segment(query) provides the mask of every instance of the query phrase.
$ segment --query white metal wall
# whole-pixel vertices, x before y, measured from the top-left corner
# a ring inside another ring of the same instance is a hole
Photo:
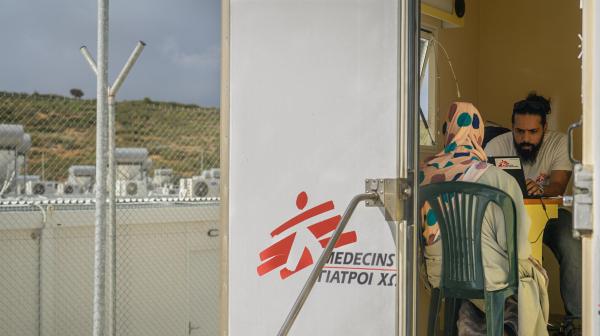
[[[288,268],[294,268],[306,244],[315,261],[323,250],[305,227],[327,216],[316,217],[299,224],[281,236],[272,237],[271,230],[305,210],[330,200],[336,205],[329,215],[341,214],[353,196],[364,191],[364,179],[371,177],[393,178],[398,176],[398,2],[385,0],[340,1],[336,0],[231,0],[228,20],[230,29],[228,73],[224,79],[229,109],[228,185],[229,203],[223,206],[229,209],[228,326],[230,335],[272,335],[277,333],[309,273],[311,266],[283,280],[278,269],[262,275],[257,274],[260,252],[294,231],[298,235],[289,254]],[[372,284],[362,285],[342,281],[335,283],[318,282],[290,333],[296,335],[388,335],[394,333],[395,309],[395,286],[378,285],[381,276],[390,270],[368,270],[376,277]],[[360,204],[347,228],[357,234],[358,242],[336,249],[355,256],[361,253],[395,253],[395,247],[388,226],[378,209],[366,209]],[[301,192],[308,194],[308,203],[304,209],[296,199]],[[349,267],[329,264],[325,267]]]
[[[120,210],[127,213],[127,231],[126,242],[118,252],[117,291],[128,293],[117,300],[117,318],[118,334],[135,335],[212,335],[218,334],[218,276],[219,238],[215,236],[219,223],[219,204],[214,202],[205,204],[192,204],[177,209],[177,217],[173,217],[173,206],[132,205]],[[38,329],[41,325],[41,335],[85,335],[90,333],[92,308],[94,235],[93,221],[94,207],[44,205],[47,220],[42,231],[43,214],[38,208],[14,208],[19,211],[0,211],[0,317],[0,335],[38,335]]]

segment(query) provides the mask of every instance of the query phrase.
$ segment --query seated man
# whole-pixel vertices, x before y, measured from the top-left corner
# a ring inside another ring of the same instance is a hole
[[[512,132],[501,135],[490,141],[484,150],[488,156],[500,156],[515,155],[521,158],[526,179],[528,193],[534,195],[554,196],[563,195],[571,176],[572,166],[568,158],[566,135],[556,132],[547,130],[547,116],[550,112],[550,101],[532,92],[527,98],[514,104],[512,119]],[[543,243],[551,248],[560,265],[560,284],[561,294],[567,315],[581,317],[581,297],[582,293],[581,282],[581,259],[582,255],[581,242],[572,237],[572,214],[565,209],[560,209],[557,219],[550,219],[545,227]]]

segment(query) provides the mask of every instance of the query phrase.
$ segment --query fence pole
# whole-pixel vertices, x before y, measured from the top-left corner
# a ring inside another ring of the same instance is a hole
[[[131,55],[114,82],[109,89],[108,102],[109,128],[108,134],[109,172],[108,176],[109,194],[109,224],[111,240],[111,279],[110,283],[111,295],[111,303],[110,301],[112,316],[110,335],[116,335],[117,307],[117,272],[116,268],[117,258],[117,233],[116,210],[116,180],[117,182],[115,153],[116,149],[116,95],[117,93],[143,49],[145,45],[144,41],[139,41]]]
[[[105,281],[106,259],[106,191],[107,184],[106,177],[107,168],[106,166],[108,134],[107,122],[108,74],[108,14],[109,0],[98,0],[97,43],[98,62],[97,69],[97,115],[96,138],[96,196],[95,219],[95,238],[93,316],[93,336],[104,336],[105,320]]]
[[[14,165],[13,182],[14,196],[17,197],[18,195],[17,188],[18,190],[18,146],[19,148],[18,144],[15,148],[14,153],[15,151],[14,161]]]
[[[110,230],[110,266],[111,278],[109,286],[111,299],[110,303],[111,311],[111,322],[109,335],[116,335],[116,249],[116,238],[117,234],[116,225],[116,175],[115,152],[116,147],[115,140],[115,97],[111,94],[109,89],[108,104],[108,162],[109,169],[108,174],[109,206],[109,221],[108,225]]]
[[[116,114],[115,109],[117,93],[142,51],[145,46],[144,41],[139,41],[122,70],[120,72],[112,86],[107,89],[108,115],[107,141],[108,145],[108,176],[106,186],[108,186],[109,199],[108,206],[109,211],[108,222],[108,226],[110,229],[110,241],[111,278],[110,285],[111,301],[110,301],[112,316],[110,335],[116,335],[116,261],[117,263],[116,250],[117,229],[116,222],[116,162],[115,158],[116,144]],[[99,73],[100,69],[85,46],[81,46],[80,50],[89,65],[99,78]],[[106,241],[104,244],[104,250],[106,250]],[[106,234],[106,227],[104,231]]]

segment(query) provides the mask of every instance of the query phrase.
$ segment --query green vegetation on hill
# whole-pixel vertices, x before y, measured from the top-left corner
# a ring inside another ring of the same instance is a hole
[[[219,167],[219,108],[203,107],[172,102],[155,102],[147,98],[140,101],[125,101],[116,103],[117,147],[146,147],[154,164],[151,170],[159,168],[172,168],[176,176],[190,176],[199,175],[203,169]],[[33,145],[28,154],[28,174],[43,175],[46,180],[64,180],[68,174],[67,170],[72,165],[93,165],[95,161],[96,139],[96,99],[76,99],[56,95],[28,94],[0,92],[0,124],[21,124],[31,136]]]

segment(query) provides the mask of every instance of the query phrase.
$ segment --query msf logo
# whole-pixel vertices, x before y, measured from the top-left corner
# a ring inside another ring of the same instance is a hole
[[[498,163],[497,167],[502,168],[507,168],[511,166],[509,162],[505,160],[501,160],[500,163]]]
[[[296,206],[300,213],[280,225],[271,232],[271,237],[279,239],[259,253],[261,263],[257,268],[258,275],[262,276],[278,268],[282,267],[279,271],[280,278],[284,279],[313,264],[314,260],[311,250],[320,252],[328,243],[331,238],[328,234],[333,232],[337,227],[341,219],[341,215],[335,215],[313,223],[308,222],[315,217],[334,210],[334,204],[331,200],[307,209],[308,197],[305,192],[300,192],[296,199]],[[355,231],[342,233],[334,248],[357,242],[357,236]]]

